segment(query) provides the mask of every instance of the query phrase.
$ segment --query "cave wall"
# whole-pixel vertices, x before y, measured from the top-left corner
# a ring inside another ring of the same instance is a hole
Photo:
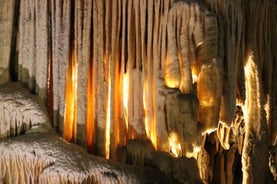
[[[138,1],[126,0],[114,1],[110,0],[100,1],[27,0],[13,1],[2,0],[0,16],[0,83],[10,80],[18,81],[31,90],[45,101],[54,126],[64,138],[85,147],[92,153],[115,159],[117,147],[126,145],[127,140],[135,138],[145,139],[149,138],[158,150],[169,151],[170,147],[168,138],[171,132],[177,133],[184,156],[194,152],[196,147],[200,147],[203,158],[198,158],[206,164],[209,160],[216,163],[210,153],[207,158],[207,145],[214,141],[207,139],[205,148],[206,132],[217,129],[215,137],[221,148],[215,150],[216,154],[223,155],[229,149],[242,156],[243,183],[264,183],[268,177],[268,147],[276,147],[277,107],[277,79],[276,74],[277,46],[276,1],[251,1],[205,0],[201,1],[145,0]],[[226,172],[215,181],[223,183],[232,180],[233,176],[228,177]],[[243,110],[243,128],[240,120],[237,126],[238,108]],[[228,167],[221,158],[222,165],[218,168],[224,169]],[[207,182],[211,182],[215,176],[207,176]],[[243,129],[243,138],[236,133]],[[203,166],[203,175],[208,175]]]

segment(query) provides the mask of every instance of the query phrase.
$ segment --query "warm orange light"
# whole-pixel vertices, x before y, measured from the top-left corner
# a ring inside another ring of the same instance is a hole
[[[246,97],[245,104],[241,106],[243,113],[243,117],[244,115],[245,122],[249,122],[250,117],[249,116],[249,111],[252,107],[252,105],[253,103],[248,99],[253,99],[252,94],[250,91],[254,89],[252,89],[251,81],[254,76],[254,68],[253,53],[250,53],[248,56],[246,63],[244,67],[245,79]],[[258,100],[257,98],[256,100]]]
[[[156,120],[154,116],[154,115],[149,113],[149,108],[151,105],[147,99],[148,95],[148,91],[147,80],[144,81],[143,90],[143,104],[145,117],[144,118],[145,130],[148,140],[149,138],[156,149],[157,147],[156,129]],[[153,103],[152,105],[155,103],[153,102],[151,103]]]
[[[203,135],[208,134],[208,135],[216,131],[218,129],[216,128],[211,128],[206,130],[201,134]]]
[[[173,156],[176,157],[181,156],[182,154],[181,144],[180,144],[177,134],[175,132],[171,132],[169,135],[168,140],[169,140],[170,154],[171,152]]]
[[[198,79],[197,75],[196,75],[192,73],[192,77],[193,83],[195,83],[199,80]]]
[[[109,159],[110,155],[110,134],[111,118],[111,81],[110,66],[108,66],[108,93],[107,110],[106,121],[105,138],[106,138],[105,141],[105,155],[106,159]]]
[[[197,146],[193,144],[193,152],[186,152],[186,157],[188,158],[192,158],[192,157],[196,159],[197,161],[198,154],[201,150],[201,147],[199,146]]]
[[[164,78],[165,86],[169,87],[170,88],[179,88],[181,81],[180,67],[179,65],[177,56],[173,55],[169,56],[167,55],[165,60],[164,63],[164,70],[163,68],[164,74]]]
[[[157,142],[156,127],[156,121],[154,118],[153,123],[153,124],[150,134],[150,138],[152,143],[156,150],[157,148]]]
[[[128,73],[124,74],[123,75],[123,100],[124,116],[125,122],[127,130],[128,130],[128,109],[129,93],[129,78],[127,74]]]
[[[77,115],[77,81],[78,69],[77,60],[75,57],[75,52],[73,52],[72,59],[69,63],[68,65],[66,77],[66,81],[65,102],[65,106],[64,125],[63,136],[67,141],[71,141],[75,142],[76,141],[77,127],[76,119]]]
[[[270,122],[270,97],[271,96],[267,95],[266,102],[264,106],[264,109],[266,113],[266,116],[267,122]]]
[[[176,79],[168,77],[166,78],[165,79],[165,85],[169,88],[179,88],[180,81],[178,80],[174,80]]]
[[[145,125],[145,129],[147,137],[150,138],[150,131],[148,118],[149,114],[148,116],[149,112],[148,111],[146,97],[147,99],[147,84],[145,79],[143,87],[143,104],[145,117],[144,121]]]

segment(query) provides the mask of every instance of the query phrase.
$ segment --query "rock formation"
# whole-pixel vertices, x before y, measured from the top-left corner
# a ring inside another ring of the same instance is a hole
[[[277,106],[277,44],[277,4],[275,0],[232,0],[118,0],[68,1],[60,0],[14,1],[2,0],[0,15],[0,85],[8,86],[5,82],[16,81],[40,98],[46,106],[52,125],[63,138],[81,146],[93,154],[119,161],[118,150],[125,147],[129,141],[135,139],[150,140],[157,152],[171,152],[180,157],[193,157],[197,160],[201,178],[204,183],[272,183],[276,182]],[[23,112],[13,114],[8,107],[18,102],[6,100],[5,92],[1,90],[0,108],[9,110],[0,116],[1,126],[1,137],[10,136],[7,132],[14,136],[26,132],[18,129],[21,125],[32,127],[28,123],[38,120],[20,106],[15,109],[23,109]],[[17,124],[8,128],[5,123]],[[17,95],[12,90],[9,95]]]

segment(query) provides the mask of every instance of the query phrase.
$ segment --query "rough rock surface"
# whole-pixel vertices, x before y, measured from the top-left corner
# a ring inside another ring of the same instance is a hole
[[[135,139],[134,140],[130,140],[127,144],[126,148],[127,154],[126,153],[127,159],[127,163],[134,165],[142,165],[149,166],[158,170],[172,177],[177,181],[181,183],[191,183],[198,184],[202,183],[200,178],[199,171],[195,158],[179,157],[180,158],[173,157],[170,153],[157,151],[155,149],[150,141],[146,141]]]
[[[12,137],[32,131],[46,131],[50,129],[51,125],[46,108],[42,101],[36,96],[30,93],[28,89],[24,88],[18,83],[13,82],[3,83],[5,84],[0,85],[0,139],[7,137]]]
[[[25,183],[51,183],[55,184],[70,183],[131,183],[176,183],[176,182],[158,171],[144,167],[129,166],[113,162],[102,158],[87,154],[85,150],[76,145],[67,142],[54,133],[47,132],[45,133],[32,133],[9,139],[2,140],[0,144],[0,152],[1,156],[0,161],[0,166],[1,170],[0,175],[0,183],[12,183],[16,184]]]
[[[270,181],[273,177],[268,175],[269,169],[275,175],[275,164],[267,162],[273,156],[268,153],[267,147],[276,147],[277,133],[277,43],[277,5],[275,0],[117,0],[98,0],[70,1],[54,0],[18,1],[2,0],[0,12],[0,84],[10,79],[21,81],[48,104],[48,110],[54,125],[66,139],[87,148],[92,153],[115,160],[117,148],[125,145],[128,140],[133,138],[150,139],[158,151],[169,151],[169,137],[173,130],[181,141],[183,154],[188,151],[201,150],[198,156],[204,156],[200,159],[201,176],[208,178],[206,182],[227,183],[237,178],[245,183],[251,183],[253,178],[258,182]],[[172,97],[171,90],[197,97],[199,108],[184,108],[192,99],[185,100],[181,103]],[[224,172],[233,165],[233,174]],[[237,107],[241,108],[243,113],[236,111]],[[223,170],[218,175],[217,168]],[[230,161],[224,159],[230,155]],[[243,123],[236,122],[243,118]],[[206,134],[217,131],[210,136]]]

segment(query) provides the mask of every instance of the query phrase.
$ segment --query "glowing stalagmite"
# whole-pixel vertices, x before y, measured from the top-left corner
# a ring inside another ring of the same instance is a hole
[[[246,133],[243,150],[242,157],[243,183],[252,183],[255,181],[264,183],[266,181],[265,176],[261,176],[262,170],[266,169],[266,165],[261,163],[262,159],[264,163],[268,160],[267,155],[265,144],[267,140],[266,125],[266,119],[265,114],[262,109],[261,92],[260,94],[262,85],[261,85],[259,76],[260,74],[253,55],[252,51],[249,51],[249,55],[246,61],[244,69],[245,75],[246,98],[245,105],[243,109],[246,127],[245,128]],[[260,167],[253,170],[254,165],[259,163],[261,164]]]
[[[182,154],[182,152],[181,145],[177,136],[176,133],[172,132],[172,134],[171,132],[169,136],[170,152],[176,157],[181,156]]]
[[[128,76],[127,74],[123,74],[123,94],[122,92],[123,96],[123,103],[124,113],[123,111],[124,115],[124,118],[127,130],[128,128],[128,109],[129,93],[129,83]]]

